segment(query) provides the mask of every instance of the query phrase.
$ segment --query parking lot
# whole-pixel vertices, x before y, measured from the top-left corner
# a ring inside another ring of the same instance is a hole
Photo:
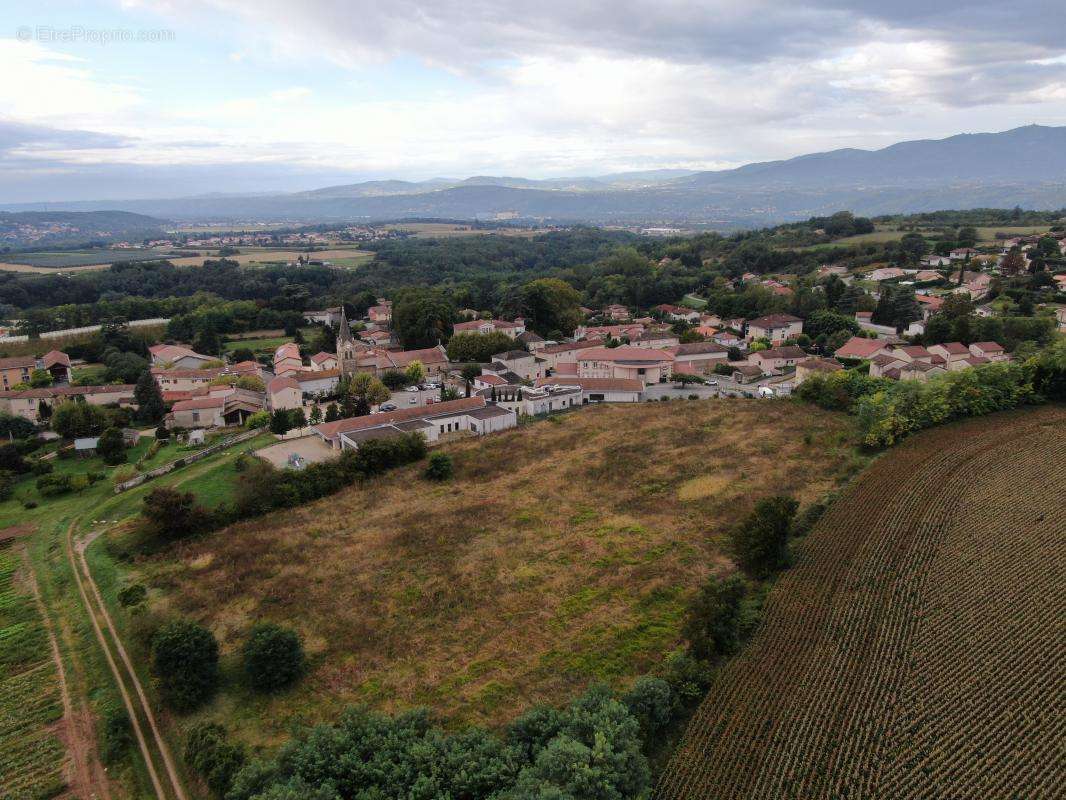
[[[279,442],[256,451],[254,455],[262,457],[277,468],[284,468],[290,466],[290,456],[295,455],[308,463],[316,463],[335,457],[338,453],[331,448],[317,435],[313,435]]]

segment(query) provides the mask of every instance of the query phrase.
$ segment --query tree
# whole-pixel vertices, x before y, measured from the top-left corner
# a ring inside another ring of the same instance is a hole
[[[798,502],[788,496],[776,496],[759,501],[750,515],[731,532],[731,541],[733,554],[739,566],[755,578],[763,578],[788,565],[789,557],[788,539],[793,517],[798,507]]]
[[[294,631],[271,623],[261,623],[252,628],[242,650],[242,664],[244,673],[249,683],[254,689],[265,692],[275,691],[293,683],[302,675],[305,667],[304,652],[298,636]]]
[[[999,266],[1000,272],[1006,276],[1014,276],[1024,272],[1026,265],[1026,260],[1019,247],[1012,247],[1003,258]]]
[[[976,244],[978,240],[978,233],[975,227],[967,226],[959,229],[956,239],[958,246],[962,248],[973,248]]]
[[[127,458],[125,448],[125,444],[121,429],[114,427],[110,427],[103,432],[99,438],[96,449],[98,454],[105,463],[112,466],[126,462]]]
[[[406,375],[403,371],[392,369],[384,372],[380,377],[383,384],[388,388],[393,391],[399,390],[409,385]]]
[[[747,584],[739,575],[734,575],[722,581],[712,577],[704,584],[689,608],[688,615],[683,628],[683,634],[689,642],[691,651],[697,658],[711,660],[718,657],[727,656],[735,652],[739,644],[741,605],[747,593]]]
[[[166,487],[157,487],[145,496],[142,508],[143,525],[148,534],[165,542],[174,541],[203,531],[208,526],[209,516],[207,511],[195,503],[195,495],[190,492],[182,492]]]
[[[219,354],[222,348],[222,344],[221,339],[216,331],[212,327],[207,327],[198,332],[193,341],[193,348],[196,352],[206,355],[215,356]]]
[[[317,401],[312,407],[309,418],[309,423],[312,425],[317,425],[322,422],[322,411]]]
[[[445,453],[437,452],[430,456],[427,467],[424,474],[427,479],[437,481],[444,481],[450,479],[453,473],[453,462],[451,456]]]
[[[392,325],[405,349],[429,348],[447,340],[455,314],[455,310],[450,300],[441,293],[433,290],[419,288],[406,290],[398,296],[393,305]]]
[[[43,369],[34,369],[31,373],[29,381],[30,388],[43,388],[51,386],[53,382],[51,373]]]
[[[408,366],[405,371],[405,378],[410,385],[420,385],[424,382],[426,375],[426,371],[424,366],[420,360],[414,360]]]
[[[17,444],[13,443],[5,443],[0,446],[0,470],[14,474],[23,474],[30,471],[31,466],[23,457]]]
[[[336,403],[331,403],[327,406],[324,419],[327,423],[339,420],[341,417]]]
[[[370,407],[389,401],[391,394],[386,386],[377,377],[365,372],[353,375],[348,384],[348,392],[359,400],[369,411]],[[417,365],[421,367],[420,362],[414,361],[411,366]]]
[[[271,414],[269,431],[277,435],[282,435],[286,433],[294,427],[294,422],[289,409],[279,409],[274,410]]]
[[[256,357],[254,351],[247,347],[241,347],[230,351],[229,356],[233,363],[238,363],[246,361],[255,361]]]
[[[583,318],[580,308],[580,294],[569,284],[559,278],[543,278],[529,282],[522,287],[520,294],[521,310],[528,327],[543,336],[548,336],[554,332],[560,332],[570,335]]]
[[[212,696],[217,686],[219,674],[218,663],[219,655],[218,644],[211,632],[192,621],[178,620],[164,625],[153,635],[151,643],[153,671],[159,681],[163,699],[173,709],[180,712],[192,711]]]
[[[229,790],[236,774],[244,765],[247,759],[244,748],[230,741],[224,728],[217,723],[203,722],[192,727],[187,737],[184,753],[184,759],[204,780],[217,797],[222,798]]]
[[[0,437],[5,439],[12,438],[25,438],[32,435],[36,432],[36,426],[31,422],[20,416],[2,412],[0,412]]]
[[[912,232],[904,235],[899,242],[900,261],[904,264],[917,264],[928,251],[928,246],[925,239],[921,234]]]
[[[463,379],[469,383],[481,375],[482,369],[480,365],[474,364],[468,364],[463,366],[460,372]]]
[[[515,349],[516,343],[512,338],[499,331],[495,331],[487,333],[463,332],[455,334],[449,341],[447,347],[448,358],[452,361],[461,362],[477,362],[484,363],[490,361],[494,354]]]
[[[51,422],[52,429],[61,436],[65,438],[72,438],[92,436],[100,433],[109,425],[110,419],[106,409],[85,402],[67,401],[58,405],[52,413]]]
[[[150,370],[144,370],[137,380],[134,390],[134,397],[138,406],[137,419],[145,423],[154,423],[161,419],[165,412],[165,404],[159,387]]]
[[[668,682],[662,678],[645,675],[637,679],[627,693],[622,697],[622,701],[632,715],[640,725],[644,740],[647,741],[668,725],[678,708],[678,697]]]

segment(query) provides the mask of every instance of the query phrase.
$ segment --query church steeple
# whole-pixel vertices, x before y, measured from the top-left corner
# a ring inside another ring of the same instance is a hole
[[[350,343],[353,339],[348,322],[345,309],[342,303],[341,310],[341,317],[338,336],[338,353],[340,350],[341,343]]]

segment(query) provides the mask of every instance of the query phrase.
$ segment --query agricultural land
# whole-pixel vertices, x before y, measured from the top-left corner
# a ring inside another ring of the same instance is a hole
[[[1049,798],[1061,796],[1064,678],[1063,548],[1066,544],[1066,512],[1061,489],[1066,478],[1066,411],[1060,406],[974,420],[921,434],[881,458],[847,490],[799,549],[798,563],[781,577],[768,599],[763,625],[747,648],[725,668],[703,703],[656,791],[657,800],[700,798],[880,798],[888,800],[927,798]]]
[[[732,569],[723,547],[724,533],[762,497],[783,491],[807,502],[820,497],[863,466],[849,418],[827,412],[795,414],[789,402],[750,403],[723,400],[592,407],[490,437],[444,446],[455,461],[455,476],[447,485],[424,481],[411,466],[319,502],[232,527],[137,562],[128,580],[147,584],[152,614],[189,616],[209,626],[221,642],[224,663],[232,663],[248,626],[261,619],[297,628],[311,656],[311,672],[295,689],[273,697],[251,696],[233,679],[207,708],[187,720],[224,717],[248,744],[269,746],[283,741],[292,723],[334,718],[346,704],[363,703],[388,711],[427,705],[451,723],[503,724],[534,702],[564,702],[598,678],[622,687],[679,645],[683,610],[705,577]]]

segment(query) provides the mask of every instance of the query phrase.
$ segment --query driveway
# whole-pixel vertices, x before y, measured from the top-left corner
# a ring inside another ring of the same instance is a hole
[[[338,451],[331,449],[318,435],[313,435],[279,442],[256,451],[252,454],[263,458],[278,468],[284,468],[289,466],[289,457],[294,454],[302,458],[308,463],[317,463],[338,456]]]

